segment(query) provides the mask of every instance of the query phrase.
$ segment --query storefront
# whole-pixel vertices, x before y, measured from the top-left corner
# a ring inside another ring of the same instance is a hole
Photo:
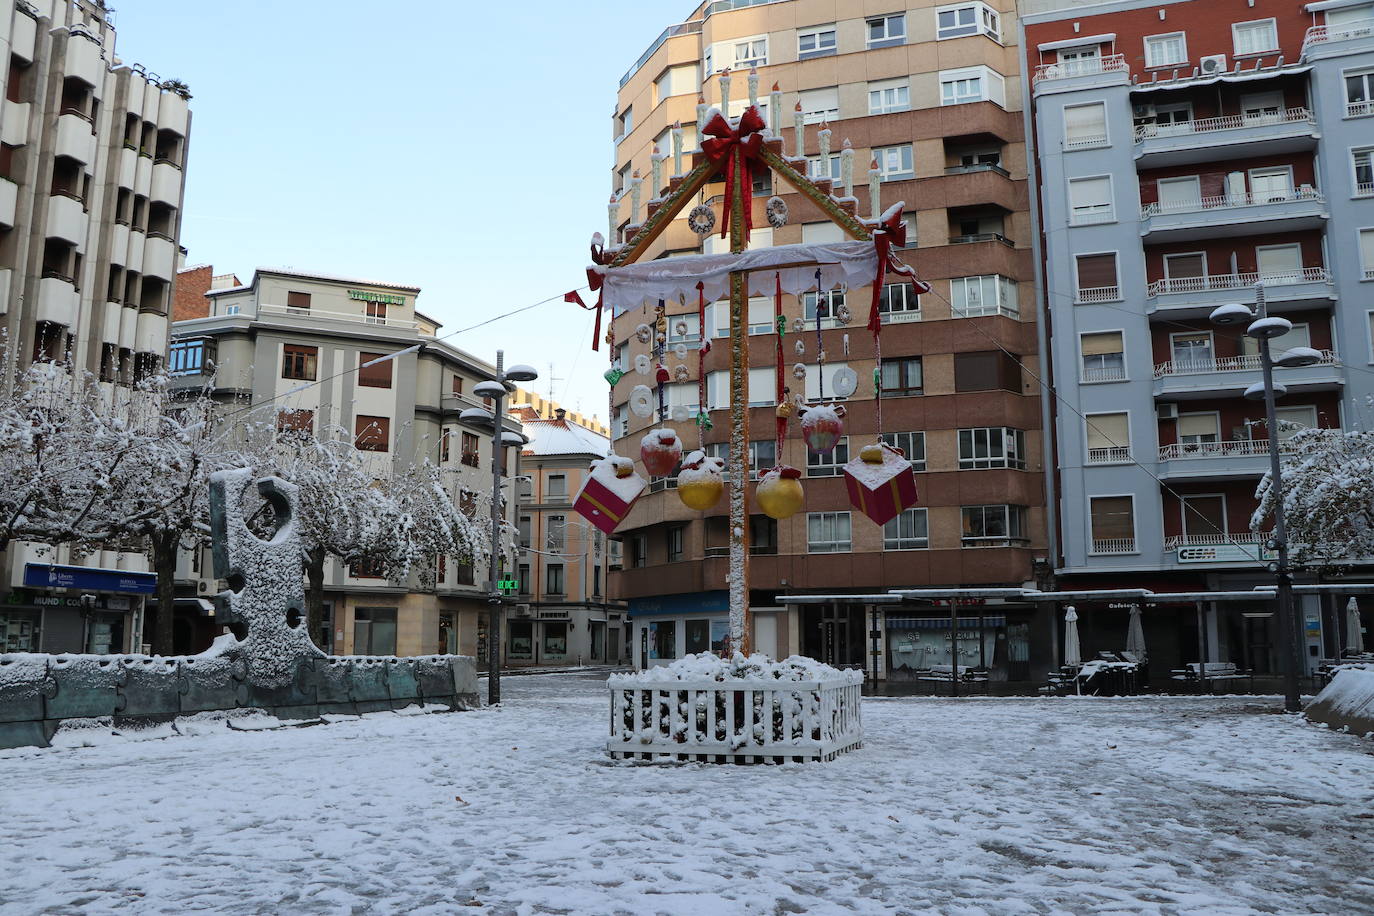
[[[0,597],[0,652],[23,652],[113,654],[139,651],[142,646],[135,645],[144,596],[155,592],[156,575],[149,573],[30,563],[25,565],[24,587],[14,589]]]
[[[638,668],[666,665],[686,655],[710,652],[718,654],[730,652],[729,639],[728,593],[723,590],[629,600],[629,616],[632,626],[632,662]],[[792,645],[796,626],[784,607],[754,606],[751,610],[753,651],[783,659],[797,650]]]

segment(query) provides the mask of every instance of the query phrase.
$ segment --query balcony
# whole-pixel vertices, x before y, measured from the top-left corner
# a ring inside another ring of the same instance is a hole
[[[1212,275],[1200,277],[1165,278],[1149,282],[1146,293],[1146,314],[1162,313],[1171,318],[1206,317],[1215,307],[1233,302],[1254,303],[1256,298],[1255,285],[1263,281],[1267,301],[1291,310],[1330,307],[1334,297],[1331,273],[1324,267],[1309,267],[1286,273],[1262,275],[1254,272]]]
[[[1198,359],[1166,362],[1154,366],[1154,395],[1176,399],[1196,399],[1241,393],[1252,385],[1262,382],[1262,374],[1258,355],[1243,355],[1205,360]],[[1321,350],[1322,360],[1313,366],[1276,370],[1274,379],[1291,393],[1338,389],[1345,383],[1339,358],[1332,350]]]
[[[96,138],[93,125],[89,117],[68,108],[60,114],[57,121],[57,130],[54,150],[56,155],[70,157],[86,166],[95,162]]]
[[[1324,195],[1316,189],[1305,186],[1291,190],[1204,197],[1166,203],[1153,203],[1143,206],[1140,212],[1141,235],[1148,237],[1150,242],[1181,241],[1240,236],[1257,232],[1274,233],[1319,229],[1328,217]]]
[[[168,204],[174,207],[179,207],[181,202],[182,170],[174,164],[166,160],[159,160],[154,163],[152,172],[150,190],[150,199]]]
[[[1239,532],[1235,533],[1197,534],[1169,536],[1164,539],[1163,547],[1166,552],[1175,552],[1177,563],[1259,563],[1273,559],[1276,553],[1262,545],[1272,536],[1270,532]]]
[[[1114,447],[1092,448],[1088,449],[1087,464],[1094,465],[1119,464],[1133,462],[1130,446],[1112,446]]]
[[[177,248],[175,241],[163,234],[150,231],[147,236],[144,248],[143,269],[144,274],[170,281],[175,275],[175,263]]]
[[[1187,444],[1177,443],[1159,447],[1160,477],[1170,479],[1242,479],[1262,476],[1269,468],[1269,439],[1247,439]],[[1289,440],[1280,439],[1280,453],[1292,453],[1295,449]]]
[[[1095,555],[1120,555],[1137,553],[1135,538],[1093,538],[1091,553]]]
[[[338,321],[397,329],[415,329],[416,320],[388,317],[384,318],[372,317],[357,313],[342,313],[312,309],[293,308],[283,305],[263,304],[258,307],[259,316],[263,318],[288,317],[295,319],[303,318],[308,321],[320,320],[328,322]]]
[[[1126,85],[1130,79],[1130,68],[1123,54],[1113,54],[1094,59],[1037,65],[1033,75],[1033,90],[1035,94],[1070,91],[1116,85]]]
[[[1111,366],[1109,367],[1096,367],[1090,368],[1086,367],[1081,370],[1081,383],[1093,383],[1124,381],[1127,377],[1124,366]]]
[[[22,146],[28,142],[28,132],[31,103],[20,103],[6,102],[0,112],[0,141],[10,146]]]
[[[65,70],[66,75],[77,77],[95,89],[98,93],[103,84],[105,69],[101,45],[98,39],[84,32],[73,30],[70,39],[67,43]]]
[[[949,244],[968,244],[988,242],[998,242],[1008,247],[1015,247],[1013,242],[1003,235],[995,232],[981,232],[976,233],[949,237]]]
[[[17,199],[18,185],[13,181],[7,178],[0,178],[0,226],[7,228],[13,228],[17,209]]]
[[[85,246],[88,224],[88,216],[80,199],[69,192],[55,191],[48,201],[47,223],[45,230],[47,237],[61,239],[81,248]]]
[[[1307,108],[1290,108],[1271,115],[1254,116],[1234,115],[1200,119],[1171,124],[1147,124],[1137,127],[1135,133],[1135,155],[1140,166],[1152,168],[1206,162],[1259,155],[1280,155],[1314,149],[1317,141],[1317,128],[1314,116]]]
[[[1363,19],[1334,28],[1322,25],[1309,28],[1305,36],[1301,56],[1305,61],[1311,56],[1326,56],[1330,54],[1347,53],[1352,49],[1329,47],[1335,43],[1374,38],[1374,19]]]
[[[1088,304],[1118,301],[1122,299],[1119,286],[1107,286],[1109,287],[1081,288],[1077,290],[1075,302],[1079,304]]]
[[[1356,101],[1347,103],[1346,114],[1346,118],[1354,118],[1374,116],[1374,101],[1364,100],[1366,101]]]
[[[76,326],[80,303],[80,295],[76,289],[73,278],[45,271],[39,283],[37,320],[59,324],[70,328]]]

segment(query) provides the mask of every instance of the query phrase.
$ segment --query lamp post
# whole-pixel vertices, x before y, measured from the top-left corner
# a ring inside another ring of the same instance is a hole
[[[524,436],[512,433],[509,441],[503,428],[506,394],[514,390],[513,382],[528,382],[537,379],[537,373],[531,366],[515,365],[508,370],[504,370],[504,352],[497,350],[495,379],[478,383],[473,389],[475,396],[493,399],[493,410],[489,413],[481,408],[470,408],[460,413],[460,419],[480,425],[492,424],[492,475],[490,560],[489,564],[487,656],[488,666],[488,705],[500,704],[500,657],[503,598],[500,589],[500,537],[502,518],[502,481],[504,448],[508,445],[523,444]]]
[[[1290,712],[1301,711],[1299,684],[1300,655],[1285,523],[1284,497],[1275,402],[1287,389],[1274,380],[1273,367],[1296,368],[1317,364],[1321,358],[1320,352],[1308,347],[1295,347],[1284,352],[1277,361],[1272,358],[1270,340],[1291,331],[1293,325],[1286,319],[1267,316],[1264,284],[1256,283],[1256,306],[1254,311],[1242,304],[1222,305],[1209,315],[1212,323],[1223,326],[1249,322],[1245,334],[1257,341],[1263,382],[1249,387],[1244,395],[1248,400],[1264,400],[1267,427],[1271,478],[1270,484],[1274,507],[1274,532],[1270,544],[1277,553],[1277,562],[1270,567],[1275,574],[1281,643],[1281,669],[1284,679],[1285,709]]]

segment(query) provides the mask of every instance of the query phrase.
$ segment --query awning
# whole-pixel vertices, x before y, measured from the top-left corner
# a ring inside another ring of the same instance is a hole
[[[1256,70],[1230,71],[1209,77],[1183,75],[1176,79],[1163,79],[1156,81],[1143,81],[1130,85],[1131,94],[1147,91],[1184,89],[1210,85],[1221,82],[1235,83],[1272,78],[1279,75],[1299,74],[1308,72],[1313,68],[1309,65],[1298,65],[1280,68],[1271,67]],[[1257,119],[1255,124],[1265,124],[1264,119]]]
[[[1082,36],[1076,36],[1072,38],[1042,43],[1037,46],[1038,50],[1042,52],[1078,47],[1111,43],[1115,42],[1116,33],[1105,33],[1096,35]]]
[[[888,629],[948,629],[951,620],[949,616],[925,618],[897,617],[887,616],[887,625]],[[1001,615],[967,615],[962,613],[957,622],[959,629],[976,629],[980,627],[980,621],[983,628],[1001,627],[1006,625],[1006,617]]]

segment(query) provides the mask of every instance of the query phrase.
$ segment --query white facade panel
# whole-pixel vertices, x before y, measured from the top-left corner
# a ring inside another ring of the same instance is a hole
[[[80,298],[73,284],[67,280],[51,277],[46,277],[40,280],[39,291],[39,301],[36,316],[38,321],[46,321],[72,327],[76,324],[80,303]]]
[[[89,219],[80,202],[73,198],[60,195],[55,195],[49,198],[48,207],[46,233],[49,237],[62,239],[71,242],[79,247],[84,247],[87,236]]]
[[[95,88],[98,94],[103,87],[103,78],[105,67],[99,43],[94,39],[77,34],[73,34],[67,44],[65,74],[78,78]]]
[[[17,103],[6,101],[3,103],[3,113],[0,117],[0,141],[12,146],[21,146],[28,142],[28,128],[31,107],[30,103]]]
[[[61,114],[57,121],[57,129],[55,151],[57,155],[70,157],[88,166],[95,161],[96,138],[91,123],[80,116],[72,113]]]
[[[170,281],[173,277],[175,272],[175,263],[176,247],[174,243],[166,239],[154,236],[148,236],[144,248],[144,256],[142,262],[142,271],[145,275],[157,277]]]
[[[182,170],[167,162],[157,162],[153,165],[150,192],[150,199],[166,203],[174,206],[179,206],[182,181]]]

